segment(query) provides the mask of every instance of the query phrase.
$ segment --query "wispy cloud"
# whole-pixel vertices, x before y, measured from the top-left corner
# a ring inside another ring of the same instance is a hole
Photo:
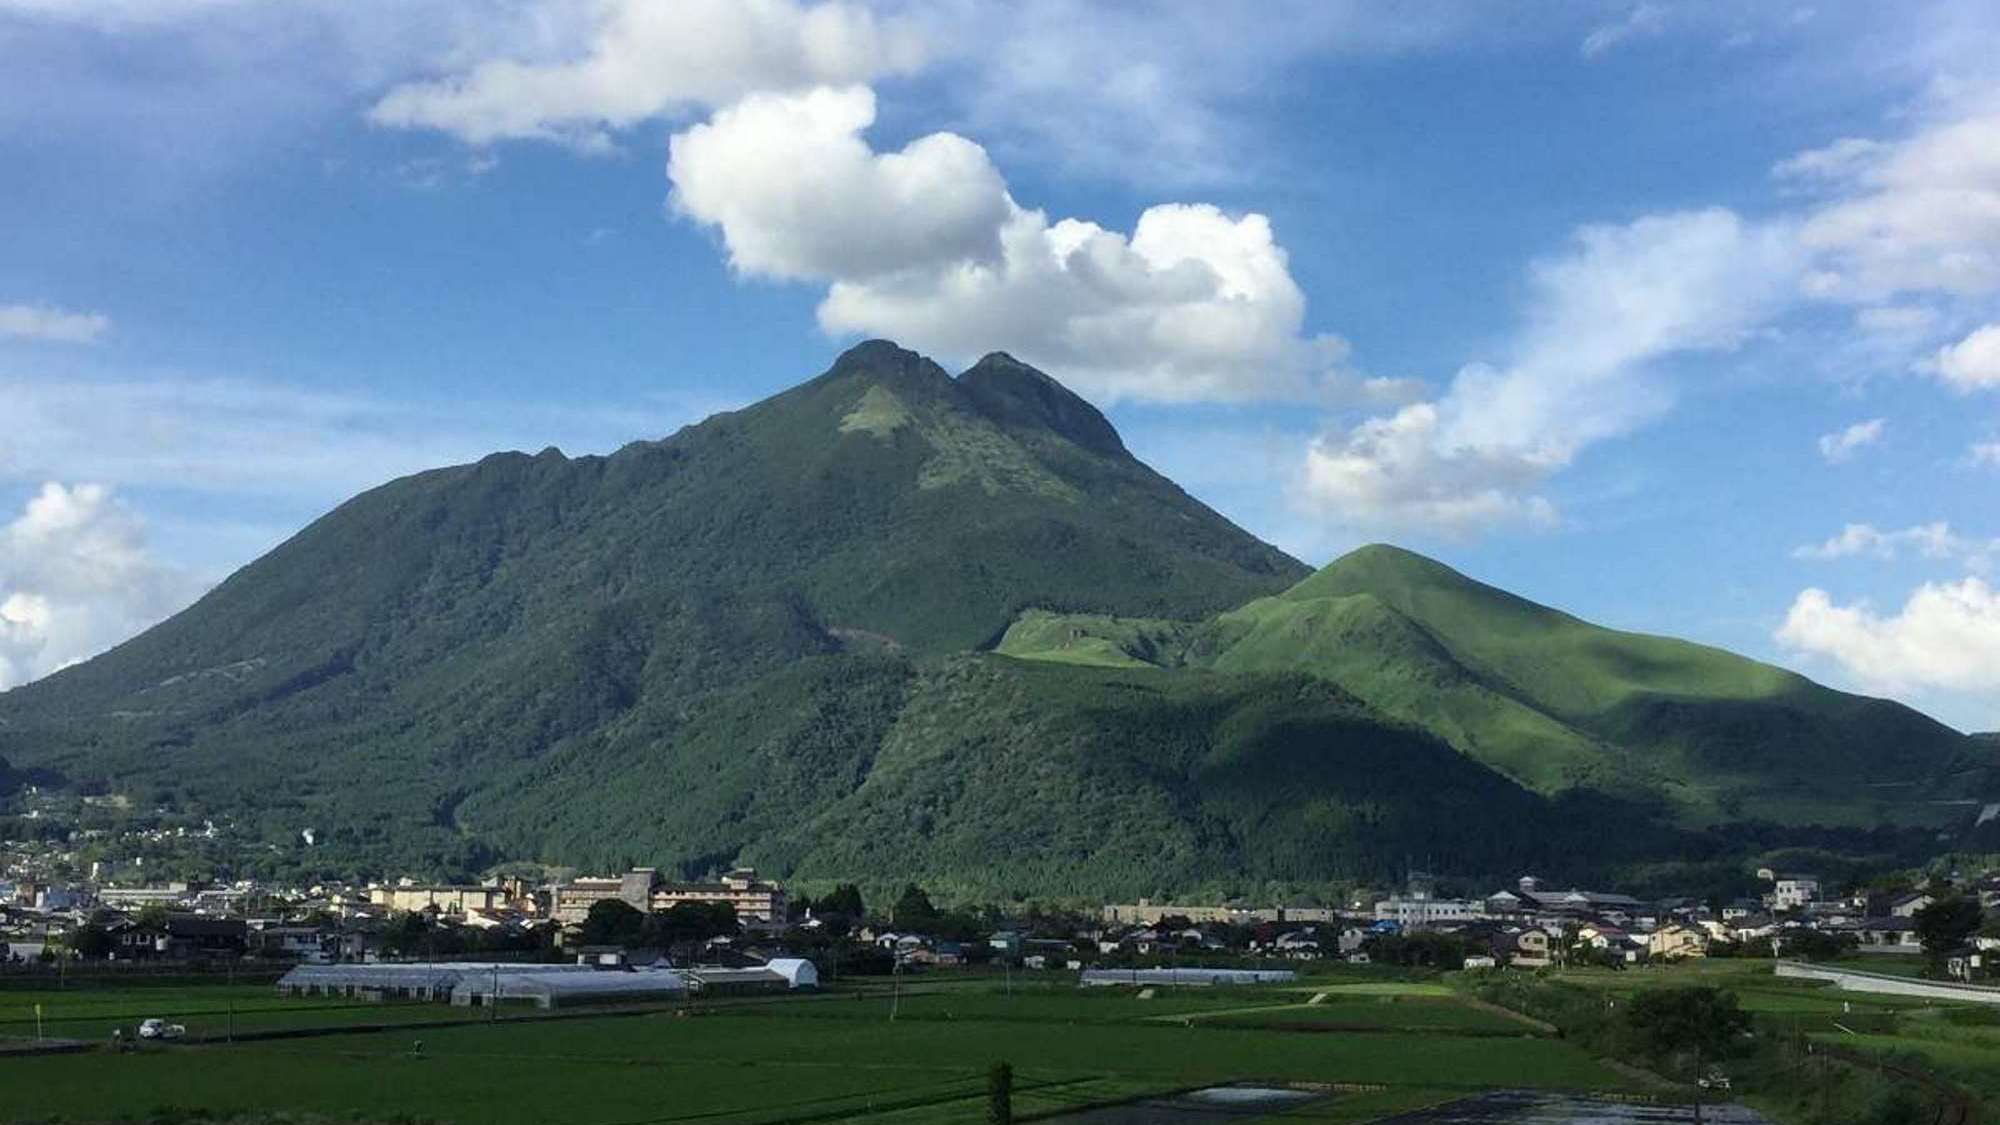
[[[65,310],[48,304],[0,304],[0,339],[12,339],[85,344],[98,342],[111,328],[111,319],[102,313]]]
[[[1948,522],[1939,521],[1886,532],[1866,523],[1847,524],[1839,534],[1819,544],[1797,547],[1792,553],[1795,558],[1810,560],[1829,560],[1864,556],[1887,560],[1895,559],[1905,550],[1913,550],[1924,558],[1958,560],[1975,570],[1989,569],[1993,559],[2000,556],[2000,538],[1986,539],[1969,538],[1954,532]]]
[[[1473,364],[1461,369],[1441,398],[1322,435],[1308,448],[1296,491],[1301,504],[1330,518],[1374,526],[1467,532],[1506,523],[1549,523],[1555,507],[1537,490],[1588,446],[1629,432],[1667,409],[1671,391],[1653,376],[1652,364],[1677,353],[1731,350],[1787,301],[1800,264],[1786,228],[1746,221],[1728,209],[1715,209],[1643,217],[1627,225],[1593,225],[1579,230],[1567,252],[1538,262],[1531,271],[1532,298],[1504,366]]]
[[[1823,435],[1816,442],[1822,458],[1829,463],[1837,464],[1849,461],[1860,449],[1879,443],[1886,429],[1886,419],[1878,418],[1852,424],[1841,430]]]
[[[1597,26],[1588,33],[1579,46],[1579,53],[1585,58],[1593,61],[1627,40],[1659,35],[1666,26],[1667,11],[1657,4],[1641,3],[1632,8],[1624,18]]]
[[[573,452],[606,452],[630,440],[662,436],[706,411],[734,404],[637,401],[626,406],[594,408],[547,404],[400,401],[244,380],[156,376],[131,381],[0,377],[0,401],[6,404],[5,440],[0,445],[0,480],[81,479],[127,488],[165,488],[205,494],[297,497],[328,504],[395,476],[477,458],[498,449],[538,449],[554,444]]]

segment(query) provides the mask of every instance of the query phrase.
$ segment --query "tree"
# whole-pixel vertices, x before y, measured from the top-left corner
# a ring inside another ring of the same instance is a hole
[[[891,915],[892,925],[898,930],[925,931],[935,927],[939,919],[939,914],[926,892],[914,884],[909,884],[904,890],[892,909]]]
[[[1735,993],[1710,986],[1690,986],[1649,990],[1636,995],[1626,1009],[1625,1025],[1637,1045],[1657,1057],[1670,1058],[1691,1053],[1693,1077],[1700,1080],[1708,1063],[1737,1054],[1752,1023],[1749,1014],[1741,1010]],[[1699,1093],[1695,1104],[1696,1120],[1701,1121]]]
[[[1961,949],[1982,926],[1983,912],[1977,899],[1960,893],[1938,899],[1914,913],[1915,930],[1927,953],[1934,958],[1939,958]]]
[[[1414,931],[1406,934],[1374,934],[1365,939],[1361,948],[1368,953],[1372,962],[1453,970],[1462,968],[1467,955],[1477,950],[1467,940],[1454,935],[1425,931]]]
[[[112,950],[115,941],[104,926],[92,922],[80,926],[70,934],[67,943],[74,955],[84,959],[104,959]]]
[[[1750,1015],[1740,1009],[1737,996],[1731,991],[1710,986],[1688,986],[1647,990],[1636,995],[1626,1009],[1626,1023],[1640,1046],[1658,1056],[1693,1051],[1698,1061],[1718,1059],[1731,1055],[1750,1026]]]
[[[740,932],[740,925],[733,905],[726,902],[679,902],[664,911],[655,913],[646,921],[645,940],[669,947],[686,942],[699,942],[722,936],[732,936]]]
[[[433,921],[430,915],[421,911],[410,911],[395,914],[384,929],[382,935],[385,947],[394,954],[405,955],[420,952],[430,952],[433,946]]]
[[[986,1117],[987,1125],[1011,1125],[1013,1120],[1011,1106],[1012,1069],[1010,1064],[1004,1061],[995,1064],[989,1071],[988,1080],[989,1101]]]
[[[1785,931],[1780,939],[1783,955],[1811,960],[1824,960],[1838,957],[1854,949],[1859,941],[1851,934],[1840,934],[1817,930],[1798,928]]]
[[[857,885],[850,883],[839,884],[832,892],[816,902],[816,909],[821,915],[836,914],[852,919],[862,918],[865,912],[864,901]]]
[[[645,914],[621,899],[611,898],[598,901],[591,906],[582,925],[582,942],[587,945],[606,945],[636,942],[641,936],[647,921]]]

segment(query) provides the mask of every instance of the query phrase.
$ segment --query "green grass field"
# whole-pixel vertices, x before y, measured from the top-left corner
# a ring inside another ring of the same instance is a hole
[[[37,1033],[36,1005],[41,1007],[40,1031],[45,1038],[97,1040],[108,1039],[116,1027],[130,1035],[141,1020],[155,1017],[184,1025],[194,1037],[224,1036],[233,1028],[236,1032],[385,1023],[424,1023],[468,1017],[467,1011],[443,1005],[386,1004],[343,998],[281,999],[271,986],[262,984],[102,987],[86,989],[0,990],[0,1039],[33,1040]]]
[[[1236,1010],[1209,1017],[1188,1016],[1207,1025],[1254,1028],[1345,1029],[1367,1030],[1382,1029],[1452,1032],[1464,1034],[1523,1035],[1534,1033],[1524,1022],[1448,999],[1429,999],[1388,1002],[1381,1000],[1350,999],[1311,1005],[1302,1004],[1266,1009]]]
[[[1362,1030],[1313,1033],[1170,1017],[1264,1007],[1287,1013],[1309,998],[1296,989],[1166,990],[1145,1001],[1129,990],[981,982],[888,998],[875,992],[710,1007],[695,1016],[666,1012],[448,1027],[416,1025],[396,1031],[0,1060],[1,1115],[13,1120],[111,1121],[171,1105],[225,1111],[271,1108],[336,1114],[409,1115],[466,1123],[564,1121],[587,1125],[698,1120],[719,1125],[839,1119],[865,1113],[872,1122],[980,1121],[985,1070],[1003,1059],[1017,1069],[1017,1113],[1027,1115],[1202,1084],[1243,1080],[1382,1085],[1387,1089],[1342,1092],[1295,1119],[1357,1122],[1496,1084],[1582,1090],[1624,1090],[1626,1081],[1573,1046],[1551,1039],[1452,1034],[1499,1018],[1440,997],[1351,994],[1321,1004]],[[213,1010],[218,990],[97,994],[77,1021],[110,1020],[138,1011],[166,1015],[168,999],[190,1011]],[[237,992],[239,1030],[249,1017],[302,1024],[341,1018],[338,1005],[278,1003],[266,988],[261,998]],[[450,1010],[399,1003],[372,1006],[366,1017]]]

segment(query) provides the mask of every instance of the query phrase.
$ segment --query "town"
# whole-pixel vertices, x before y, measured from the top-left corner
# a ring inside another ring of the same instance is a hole
[[[605,968],[706,970],[715,983],[732,971],[791,965],[770,980],[790,989],[831,976],[992,965],[1075,971],[1175,966],[1262,967],[1301,961],[1377,962],[1444,969],[1589,965],[1616,968],[1705,957],[1930,958],[1938,975],[1968,982],[1990,977],[2000,949],[2000,871],[1883,880],[1836,887],[1811,874],[1761,868],[1762,895],[1725,901],[1659,899],[1555,885],[1527,875],[1480,898],[1439,895],[1435,878],[1418,872],[1394,892],[1357,895],[1341,905],[1171,902],[1146,900],[1095,907],[940,908],[920,887],[908,886],[891,902],[866,903],[858,886],[842,885],[817,898],[794,893],[747,867],[696,880],[671,879],[657,868],[539,881],[513,875],[460,884],[417,880],[291,885],[263,881],[119,883],[35,878],[18,859],[0,880],[0,966],[17,973],[59,972],[75,961],[132,966],[179,962],[252,961],[322,965],[449,961],[586,963]]]

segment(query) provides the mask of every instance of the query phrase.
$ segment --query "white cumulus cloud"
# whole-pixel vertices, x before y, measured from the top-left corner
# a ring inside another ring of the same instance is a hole
[[[788,279],[863,278],[961,260],[994,261],[1000,254],[1000,231],[1014,210],[1002,177],[979,145],[952,133],[930,133],[895,153],[876,154],[859,134],[875,121],[876,99],[867,87],[820,88],[795,96],[756,94],[672,138],[668,168],[676,209],[720,228],[733,266],[744,272]]]
[[[876,153],[861,135],[873,123],[874,101],[868,90],[858,87],[754,96],[673,137],[669,169],[676,209],[719,230],[733,263],[745,273],[826,282],[818,320],[829,332],[879,334],[946,357],[968,358],[1001,346],[1029,362],[1052,369],[1086,395],[1163,401],[1231,400],[1328,394],[1346,347],[1339,339],[1303,335],[1305,298],[1264,215],[1232,215],[1208,204],[1164,204],[1143,211],[1129,235],[1080,219],[1055,220],[1015,203],[982,147],[953,133],[931,133],[892,153]],[[1394,383],[1342,383],[1342,391],[1362,398],[1397,392]]]
[[[0,304],[0,340],[8,338],[71,343],[95,343],[111,329],[111,320],[103,314],[70,311],[45,304]]]
[[[1872,689],[1888,691],[1935,689],[1977,692],[2000,691],[2000,593],[1976,576],[1958,582],[1928,583],[1917,588],[1897,613],[1881,613],[1864,602],[1842,606],[1825,591],[1814,587],[1799,593],[1775,637],[1795,652],[1830,659]]]
[[[1426,402],[1409,405],[1392,415],[1368,420],[1343,435],[1323,434],[1308,447],[1301,488],[1314,503],[1334,509],[1345,518],[1371,524],[1417,526],[1457,534],[1505,523],[1554,523],[1554,505],[1531,492],[1557,465],[1542,456],[1499,448],[1440,445],[1440,406]]]
[[[1531,271],[1532,302],[1506,367],[1472,364],[1461,370],[1441,399],[1322,437],[1309,448],[1298,494],[1304,502],[1332,516],[1388,525],[1463,531],[1483,522],[1551,518],[1553,507],[1533,490],[1588,446],[1632,429],[1664,410],[1671,396],[1648,372],[1652,362],[1683,351],[1731,349],[1786,301],[1799,267],[1793,244],[1785,228],[1754,224],[1720,208],[1643,217],[1631,224],[1586,226],[1577,233],[1569,253],[1536,264]]]
[[[1877,418],[1850,425],[1841,430],[1822,435],[1817,443],[1820,454],[1828,463],[1840,463],[1851,459],[1857,451],[1880,441],[1886,429],[1886,419]]]
[[[101,484],[71,486],[50,482],[28,501],[21,514],[0,529],[0,689],[17,685],[82,660],[140,631],[188,604],[203,588],[199,579],[155,559],[147,549],[143,525]]]
[[[1957,343],[1940,348],[1932,364],[1937,374],[1953,387],[1962,391],[2000,389],[2000,324],[1988,324],[1974,331]]]
[[[924,46],[914,26],[904,20],[880,18],[863,5],[836,0],[804,5],[793,0],[597,0],[583,7],[590,30],[580,48],[558,42],[554,58],[487,57],[448,77],[396,86],[373,107],[370,119],[387,126],[440,128],[476,145],[507,139],[556,140],[586,148],[607,148],[611,133],[653,118],[729,103],[755,92],[850,84],[915,69],[924,58]]]
[[[2000,442],[1988,442],[1972,444],[1968,452],[1968,459],[1975,466],[1989,466],[2000,467]]]

